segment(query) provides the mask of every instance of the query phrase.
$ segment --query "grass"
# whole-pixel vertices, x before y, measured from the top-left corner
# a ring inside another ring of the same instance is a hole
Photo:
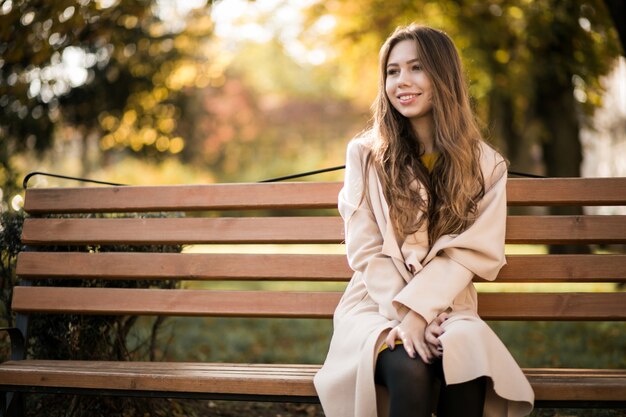
[[[166,320],[160,339],[159,359],[177,361],[203,361],[267,363],[323,363],[332,332],[331,319],[255,319],[233,318],[181,318],[171,317]],[[488,323],[507,346],[521,367],[626,368],[626,328],[622,322],[504,322],[498,321]],[[144,318],[147,328],[153,318]]]

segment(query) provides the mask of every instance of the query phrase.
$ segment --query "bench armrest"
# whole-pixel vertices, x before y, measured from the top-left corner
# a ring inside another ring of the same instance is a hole
[[[25,357],[25,340],[24,336],[22,332],[19,328],[13,327],[0,327],[0,331],[8,332],[11,345],[11,351],[10,360],[23,360]]]

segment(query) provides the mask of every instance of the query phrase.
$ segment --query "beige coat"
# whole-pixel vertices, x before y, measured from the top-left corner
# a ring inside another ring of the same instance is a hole
[[[449,384],[465,382],[485,375],[489,377],[484,417],[514,417],[528,415],[532,409],[535,394],[518,365],[496,335],[477,315],[477,293],[471,281],[474,275],[493,281],[505,263],[504,246],[506,211],[506,165],[500,155],[482,143],[481,167],[485,180],[485,194],[478,207],[479,215],[474,224],[461,234],[443,236],[429,248],[426,226],[399,243],[390,223],[388,208],[376,171],[370,168],[365,200],[361,203],[361,196],[364,188],[363,167],[368,148],[367,139],[355,139],[348,145],[344,186],[339,195],[339,211],[345,222],[346,249],[350,266],[355,272],[334,314],[334,332],[326,361],[314,380],[326,417],[373,417],[386,415],[386,393],[384,387],[374,385],[375,356],[388,330],[397,325],[410,308],[430,322],[441,312],[449,311],[449,318],[443,325],[445,332],[441,337],[443,348],[443,367],[446,380]]]

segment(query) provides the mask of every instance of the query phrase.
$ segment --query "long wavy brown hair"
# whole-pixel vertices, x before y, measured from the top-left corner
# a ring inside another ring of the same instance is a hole
[[[389,207],[391,220],[398,236],[404,237],[419,230],[427,218],[429,240],[431,244],[442,235],[460,233],[472,224],[475,219],[477,205],[485,191],[484,179],[480,167],[480,150],[481,134],[470,106],[468,90],[463,74],[459,55],[451,39],[443,32],[429,27],[414,24],[397,28],[380,49],[380,71],[378,95],[373,105],[372,149],[366,164],[366,171],[372,166],[378,171]],[[434,145],[440,154],[433,170],[430,174],[419,160],[424,152],[413,130],[409,120],[395,109],[387,96],[385,88],[387,73],[386,68],[389,55],[394,46],[404,40],[414,41],[420,63],[432,82],[432,113],[434,121]],[[416,187],[416,180],[425,187],[426,195],[424,199]],[[427,216],[417,216],[421,210]]]

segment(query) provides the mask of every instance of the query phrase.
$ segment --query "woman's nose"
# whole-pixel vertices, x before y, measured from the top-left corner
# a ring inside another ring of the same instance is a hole
[[[398,85],[404,85],[402,86],[409,85],[411,81],[409,75],[407,71],[400,71],[397,80]]]

